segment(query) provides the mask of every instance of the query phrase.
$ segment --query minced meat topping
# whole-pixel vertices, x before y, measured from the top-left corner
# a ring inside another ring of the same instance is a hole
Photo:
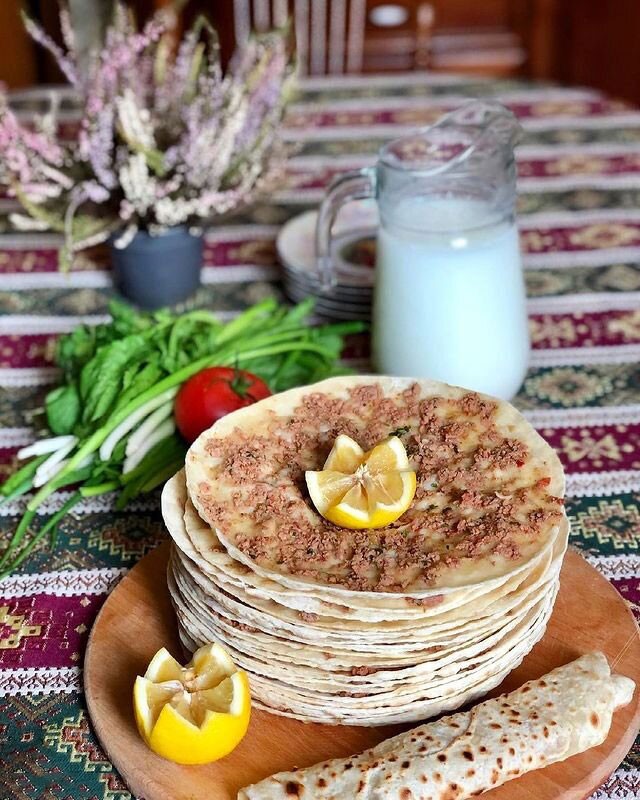
[[[496,424],[497,404],[471,392],[454,397],[422,397],[419,383],[388,397],[376,383],[356,386],[345,399],[320,393],[308,393],[290,415],[281,418],[272,411],[257,430],[237,429],[223,437],[211,436],[204,449],[214,465],[198,489],[198,502],[209,523],[213,525],[249,558],[268,568],[324,584],[369,591],[406,592],[449,585],[464,585],[466,573],[485,576],[523,560],[539,550],[562,517],[562,500],[549,494],[549,464],[532,460],[527,445]],[[417,491],[410,509],[391,525],[375,531],[355,531],[337,527],[320,516],[307,496],[304,471],[321,469],[337,435],[345,432],[367,450],[391,434],[401,437],[417,477]]]

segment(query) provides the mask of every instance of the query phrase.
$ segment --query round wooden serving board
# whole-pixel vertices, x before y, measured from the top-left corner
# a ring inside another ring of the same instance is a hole
[[[150,658],[164,645],[179,659],[183,660],[165,579],[168,547],[166,543],[140,561],[109,596],[93,627],[85,659],[84,684],[92,723],[106,753],[136,796],[145,800],[235,800],[238,789],[282,770],[310,765],[334,757],[344,757],[363,750],[410,726],[367,728],[307,724],[254,710],[248,733],[238,748],[229,756],[216,763],[200,767],[182,767],[158,757],[146,747],[137,733],[132,708],[132,688],[136,675],[144,673]],[[640,688],[640,636],[628,606],[609,582],[575,552],[568,552],[561,574],[561,587],[545,637],[493,694],[511,690],[589,651],[600,650],[607,654],[612,670],[633,678]],[[640,725],[640,692],[637,688],[632,703],[615,714],[609,736],[601,746],[541,770],[534,771],[487,793],[491,800],[583,800],[613,772],[630,749]]]

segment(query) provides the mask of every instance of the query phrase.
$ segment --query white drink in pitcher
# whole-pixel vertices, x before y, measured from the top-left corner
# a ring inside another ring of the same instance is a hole
[[[384,145],[376,165],[335,179],[320,207],[316,232],[319,273],[328,291],[334,278],[331,251],[331,229],[338,209],[349,200],[375,196],[380,214],[372,330],[374,365],[379,372],[399,376],[433,378],[510,400],[518,390],[525,375],[529,351],[528,323],[515,214],[516,196],[516,171],[514,147],[520,128],[512,113],[495,102],[473,101],[445,116],[435,125]]]
[[[495,211],[485,202],[469,198],[414,196],[401,201],[383,216],[378,236],[375,297],[373,315],[373,356],[376,369],[385,374],[433,378],[509,399],[516,393],[525,375],[529,351],[529,340],[517,227],[512,217],[496,220]]]

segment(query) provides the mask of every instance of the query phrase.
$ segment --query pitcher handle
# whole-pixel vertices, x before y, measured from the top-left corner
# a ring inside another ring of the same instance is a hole
[[[349,201],[365,199],[374,197],[376,192],[376,167],[367,167],[356,171],[348,172],[334,179],[331,183],[318,211],[315,236],[316,248],[316,267],[323,291],[328,291],[335,285],[336,281],[335,273],[331,257],[332,229],[337,215],[341,207]]]

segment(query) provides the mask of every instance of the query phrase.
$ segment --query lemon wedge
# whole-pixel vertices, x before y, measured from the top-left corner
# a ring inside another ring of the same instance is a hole
[[[341,434],[336,439],[322,471],[306,471],[305,476],[310,496],[317,510],[323,517],[337,525],[351,529],[370,529],[383,527],[399,518],[410,506],[416,491],[416,476],[410,465],[404,446],[398,437],[391,437],[366,452],[349,436]]]
[[[133,693],[135,717],[140,734],[148,746],[158,755],[180,764],[203,764],[220,759],[232,751],[245,735],[250,720],[250,693],[246,672],[237,669],[227,652],[217,644],[209,644],[195,652],[190,663],[184,667],[164,648],[158,651],[150,663],[144,677],[137,676]]]

